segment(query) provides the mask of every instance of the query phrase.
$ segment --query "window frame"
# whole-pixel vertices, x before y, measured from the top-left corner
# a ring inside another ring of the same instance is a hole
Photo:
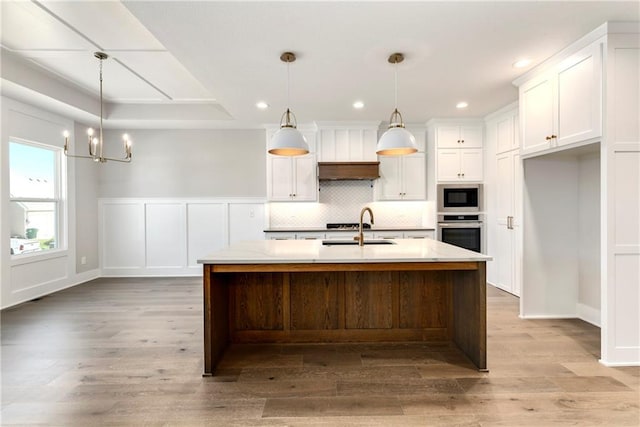
[[[62,156],[63,148],[56,145],[33,141],[22,138],[10,136],[8,145],[9,151],[9,192],[8,196],[9,203],[19,202],[32,203],[54,203],[55,230],[56,247],[49,250],[39,251],[22,254],[14,254],[10,255],[14,261],[36,257],[46,257],[52,254],[57,254],[68,250],[67,244],[68,240],[67,235],[68,227],[66,227],[67,213],[67,189],[66,158]],[[15,197],[11,197],[11,144],[15,143],[53,152],[54,162],[54,198]]]

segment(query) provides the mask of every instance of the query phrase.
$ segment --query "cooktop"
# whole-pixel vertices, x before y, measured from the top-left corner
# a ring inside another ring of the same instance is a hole
[[[359,223],[327,223],[326,226],[327,229],[342,230],[358,230],[359,226]],[[367,223],[363,223],[363,229],[369,229],[371,228],[371,224]]]

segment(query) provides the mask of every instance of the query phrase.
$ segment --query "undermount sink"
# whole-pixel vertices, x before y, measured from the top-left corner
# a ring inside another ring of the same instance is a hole
[[[324,245],[358,245],[358,240],[323,240],[322,243]],[[363,245],[385,245],[396,244],[392,240],[365,240]]]

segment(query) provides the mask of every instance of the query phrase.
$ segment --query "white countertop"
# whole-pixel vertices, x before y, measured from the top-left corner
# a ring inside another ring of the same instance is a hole
[[[238,242],[226,248],[210,254],[198,260],[199,264],[265,264],[288,263],[369,263],[392,262],[441,262],[490,261],[492,257],[444,243],[430,239],[393,239],[394,244],[357,246],[359,245],[335,245],[323,246],[321,240],[262,240]]]

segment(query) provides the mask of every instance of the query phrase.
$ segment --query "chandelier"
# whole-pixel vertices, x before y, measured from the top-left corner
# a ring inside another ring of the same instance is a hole
[[[89,155],[77,155],[69,154],[69,132],[65,130],[63,134],[65,140],[64,147],[64,153],[67,157],[88,158],[96,162],[104,163],[108,160],[127,163],[131,161],[132,156],[131,147],[131,141],[126,133],[123,136],[123,143],[125,155],[123,158],[112,158],[104,156],[103,129],[103,60],[107,59],[108,55],[103,52],[95,52],[93,56],[99,60],[100,119],[99,132],[99,137],[95,137],[93,128],[87,129]]]

